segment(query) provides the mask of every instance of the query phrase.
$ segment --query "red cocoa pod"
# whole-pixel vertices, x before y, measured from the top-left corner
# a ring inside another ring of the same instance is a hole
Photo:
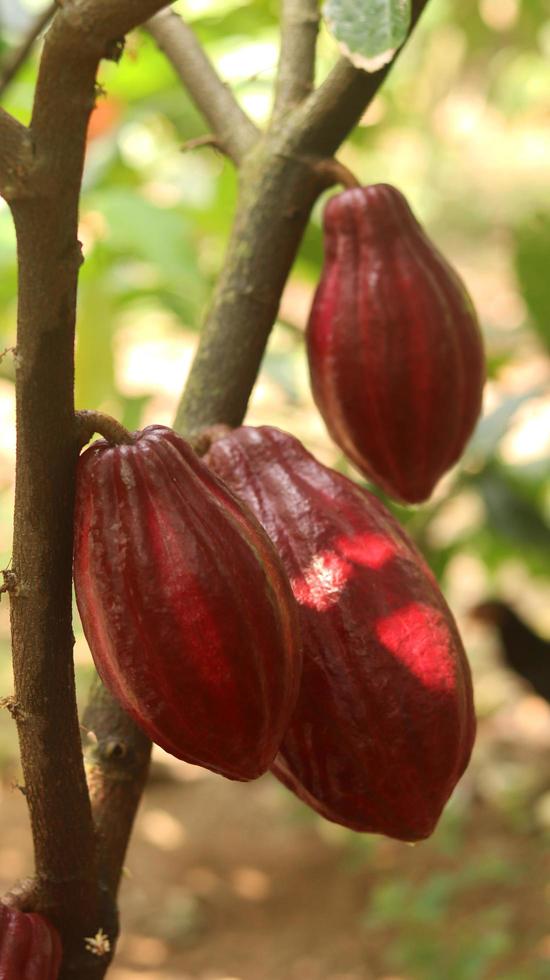
[[[120,446],[98,440],[80,456],[77,477],[74,565],[76,597],[84,630],[100,677],[125,710],[153,741],[175,756],[237,780],[250,780],[265,772],[275,757],[296,701],[301,670],[298,612],[288,580],[271,542],[249,510],[208,470],[180,436],[164,426],[151,426],[135,434],[132,444]]]
[[[272,770],[276,776],[322,816],[355,830],[380,833],[409,842],[425,838],[433,831],[443,807],[468,763],[475,735],[475,720],[469,667],[453,617],[428,566],[399,524],[376,497],[315,460],[295,438],[272,427],[243,427],[213,444],[204,459],[252,509],[278,549],[300,608],[304,659],[302,682],[297,707]]]
[[[0,980],[57,980],[62,960],[62,950],[60,938],[56,929],[45,917],[38,913],[25,913],[16,908],[0,904]]]
[[[329,201],[324,212],[325,264],[312,306],[307,331],[308,358],[314,399],[332,438],[366,476],[398,500],[413,503],[427,499],[440,477],[458,460],[479,416],[485,373],[483,347],[476,314],[465,286],[419,225],[402,193],[388,184],[346,190]]]

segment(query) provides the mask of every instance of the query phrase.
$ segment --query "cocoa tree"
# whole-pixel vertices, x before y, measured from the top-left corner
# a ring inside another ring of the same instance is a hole
[[[127,32],[143,23],[167,56],[209,127],[214,142],[231,158],[239,173],[238,201],[223,267],[202,329],[199,346],[173,427],[189,437],[208,424],[242,422],[288,274],[318,194],[344,176],[333,157],[378,90],[394,60],[369,74],[342,57],[319,87],[314,89],[315,49],[320,16],[318,0],[282,0],[280,54],[271,120],[264,133],[258,130],[223,83],[190,28],[160,0],[60,0],[45,13],[35,33],[52,17],[42,52],[31,121],[26,127],[0,108],[0,192],[11,208],[17,236],[19,288],[16,364],[17,443],[13,560],[2,589],[10,595],[15,693],[7,705],[17,724],[35,854],[35,876],[15,887],[5,901],[46,914],[60,930],[64,954],[60,977],[98,980],[106,974],[118,933],[116,895],[132,823],[147,776],[151,745],[98,682],[82,719],[82,729],[95,734],[82,751],[72,663],[71,582],[75,470],[78,453],[96,426],[90,415],[75,413],[73,397],[75,318],[78,274],[83,258],[77,235],[79,198],[88,120],[97,98],[96,76],[100,59],[119,59]],[[30,47],[30,37],[4,74],[2,86],[8,83]],[[412,0],[412,30],[428,0]]]

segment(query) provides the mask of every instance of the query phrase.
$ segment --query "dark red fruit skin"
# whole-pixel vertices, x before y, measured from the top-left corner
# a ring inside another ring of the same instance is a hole
[[[419,225],[403,195],[391,185],[382,184],[347,190],[329,200],[324,213],[325,265],[314,298],[307,329],[307,344],[312,393],[332,439],[367,477],[397,499],[414,504],[429,497],[440,477],[459,459],[479,417],[485,373],[484,353],[477,317],[465,286]]]
[[[59,934],[55,928],[48,920],[38,913],[25,913],[17,909],[0,903],[0,980],[57,980],[62,960],[62,949]]]
[[[254,511],[278,549],[300,608],[305,667],[297,707],[273,768],[274,774],[310,806],[330,820],[359,831],[379,833],[407,841],[420,840],[432,834],[443,807],[467,765],[475,736],[475,720],[469,667],[453,617],[428,566],[400,526],[378,499],[314,459],[294,437],[271,427],[243,427],[214,443],[204,459]]]
[[[99,440],[82,454],[78,464],[75,527],[74,574],[77,602],[83,626],[98,672],[107,687],[148,736],[171,754],[237,780],[251,780],[266,771],[275,756],[296,701],[301,670],[301,650],[297,609],[289,584],[275,549],[250,511],[210,472],[181,437],[164,426],[151,426],[136,434],[132,445],[112,445]]]

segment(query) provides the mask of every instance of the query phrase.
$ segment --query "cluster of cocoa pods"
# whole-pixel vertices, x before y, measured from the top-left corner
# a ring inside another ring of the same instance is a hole
[[[377,497],[317,461],[294,436],[272,427],[243,427],[207,435],[203,460],[179,434],[164,426],[152,426],[118,441],[96,441],[79,459],[75,525],[74,578],[80,616],[100,677],[122,706],[152,740],[173,755],[236,780],[252,780],[268,770],[319,814],[346,827],[412,842],[428,837],[469,760],[475,733],[471,675],[455,622],[432,574],[412,541]],[[354,465],[391,496],[413,504],[428,497],[442,474],[459,458],[480,411],[484,366],[479,327],[464,285],[421,230],[403,196],[388,184],[347,190],[330,201],[325,213],[326,262],[308,323],[307,340],[313,395],[331,435]],[[62,954],[58,932],[44,916],[0,905],[0,970],[3,980],[57,980]]]
[[[179,434],[163,426],[151,426],[121,442],[97,441],[81,455],[78,468],[74,566],[76,596],[84,629],[101,679],[148,736],[173,755],[236,780],[253,780],[268,769],[320,815],[345,826],[413,842],[429,836],[469,759],[476,731],[470,671],[454,619],[425,561],[398,522],[376,496],[316,460],[295,437],[272,427],[243,427],[207,435],[202,460]],[[400,193],[387,185],[347,190],[330,201],[325,218],[326,262],[307,330],[313,393],[333,438],[366,475],[400,500],[415,502],[429,495],[440,476],[460,455],[480,410],[484,358],[476,318],[462,283],[425,236]]]

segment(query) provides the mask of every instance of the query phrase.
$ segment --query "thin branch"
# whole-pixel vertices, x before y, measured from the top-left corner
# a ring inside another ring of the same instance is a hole
[[[58,6],[57,0],[53,0],[31,25],[21,43],[10,55],[6,60],[0,71],[0,98],[4,94],[9,85],[27,59],[36,41],[45,29],[54,15]]]
[[[319,0],[282,0],[281,33],[281,44],[276,83],[273,117],[279,119],[306,98],[312,91],[314,79],[316,42],[320,19]]]
[[[298,140],[301,149],[322,156],[331,156],[359,120],[381,86],[393,63],[393,62],[374,73],[367,73],[353,66],[347,58],[342,57],[320,87],[299,107],[300,123],[296,131],[299,135]]]
[[[211,148],[223,154],[223,148],[218,138],[212,134],[204,134],[202,135],[185,141],[180,148],[180,152],[184,153],[203,148]]]
[[[27,128],[14,119],[10,114],[0,107],[0,195],[7,200],[11,200],[24,192],[34,160],[31,136]]]
[[[342,57],[323,83],[300,107],[295,118],[296,146],[302,152],[317,154],[321,156],[332,156],[339,146],[359,120],[381,86],[403,48],[403,44],[391,62],[377,72],[369,73],[354,67],[347,58]],[[413,0],[409,37],[428,1],[424,0]]]
[[[207,121],[225,152],[238,164],[259,138],[259,131],[240,106],[231,91],[220,78],[192,30],[174,12],[166,10],[151,18],[145,26],[169,60],[201,113]]]
[[[49,914],[62,930],[64,960],[60,980],[97,980],[104,976],[109,957],[97,957],[85,949],[84,939],[102,929],[116,939],[116,919],[113,897],[98,879],[99,856],[83,764],[74,685],[71,585],[74,478],[78,447],[73,400],[76,287],[81,254],[77,237],[78,207],[88,119],[94,104],[96,73],[100,58],[120,51],[122,35],[158,10],[166,0],[76,0],[61,5],[45,38],[30,128],[34,161],[26,176],[18,173],[18,155],[1,153],[0,175],[14,169],[26,188],[10,199],[17,235],[19,270],[19,294],[16,373],[17,429],[16,487],[13,565],[10,589],[16,717],[35,854],[36,877],[31,905]],[[4,113],[0,115],[0,131],[18,139],[20,150],[29,139]],[[128,813],[135,811],[134,790],[129,791]],[[118,839],[117,814],[111,830]]]

